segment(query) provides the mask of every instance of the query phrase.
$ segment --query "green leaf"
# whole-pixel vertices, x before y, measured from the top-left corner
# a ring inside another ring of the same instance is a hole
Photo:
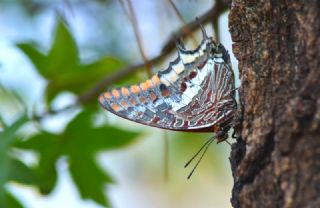
[[[16,147],[26,149],[32,150],[38,153],[40,158],[39,160],[39,164],[34,168],[36,180],[35,178],[34,180],[36,184],[39,188],[41,193],[46,194],[50,193],[53,189],[56,183],[57,179],[57,174],[55,166],[58,159],[62,153],[62,148],[63,144],[60,142],[61,136],[45,132],[34,136],[25,141],[16,144]]]
[[[23,208],[22,204],[9,192],[8,191],[4,191],[4,197],[0,202],[0,207],[3,208]]]
[[[79,62],[78,51],[76,44],[71,34],[63,22],[60,19],[57,23],[57,26],[55,35],[54,40],[48,55],[47,56],[40,52],[33,44],[29,43],[21,43],[17,45],[29,58],[43,77],[49,80],[56,79],[60,77],[60,75],[69,72],[73,72],[77,70],[79,66]]]
[[[112,181],[109,175],[103,172],[96,163],[95,160],[96,155],[99,151],[107,149],[113,149],[121,147],[130,143],[135,139],[138,133],[130,132],[110,127],[105,127],[92,128],[92,118],[93,112],[87,109],[86,109],[75,117],[71,123],[67,127],[64,136],[66,142],[65,149],[66,153],[69,157],[71,174],[83,198],[90,198],[101,204],[107,206],[108,202],[104,195],[104,186]]]
[[[49,81],[49,86],[54,86],[49,88],[50,93],[49,98],[50,102],[54,97],[56,95],[63,90],[65,91],[69,89],[63,87],[70,81],[72,77],[79,73],[80,65],[78,51],[76,44],[71,34],[68,30],[65,24],[59,19],[57,23],[56,30],[52,46],[47,56],[39,51],[33,44],[29,43],[23,43],[17,44],[17,47],[21,49],[28,57],[42,76]],[[77,84],[81,86],[81,82]]]
[[[92,118],[95,112],[86,108],[74,118],[68,125],[64,133],[57,135],[45,132],[34,136],[27,140],[16,143],[16,147],[34,151],[38,153],[40,158],[39,164],[34,169],[36,178],[35,182],[43,193],[50,193],[53,189],[56,182],[57,175],[55,167],[56,162],[61,156],[65,156],[68,160],[71,175],[79,191],[82,198],[91,199],[103,205],[108,206],[109,204],[108,200],[105,196],[105,191],[104,187],[108,184],[112,183],[112,178],[96,163],[96,156],[100,151],[104,150],[120,148],[133,142],[139,133],[121,130],[113,127],[104,126],[96,127],[93,126]],[[18,179],[17,175],[15,178]]]
[[[112,181],[111,177],[102,170],[96,163],[93,159],[91,155],[87,153],[83,153],[79,152],[74,152],[68,156],[70,156],[69,163],[70,161],[70,169],[71,175],[80,192],[81,197],[84,199],[92,199],[98,203],[109,207],[109,203],[104,194],[105,190],[104,187],[107,183],[111,183]]]
[[[48,80],[48,85],[46,91],[46,97],[48,102],[51,102],[60,92],[68,91],[79,95],[95,86],[99,81],[123,67],[125,63],[110,57],[106,57],[89,64],[81,64],[76,43],[70,32],[62,20],[58,20],[52,45],[49,51],[48,55],[46,55],[41,52],[31,43],[22,43],[17,45],[30,59],[38,71],[44,78]],[[122,80],[118,83],[136,83],[137,77],[135,72],[133,75],[124,80]]]
[[[9,127],[4,129],[4,131],[2,132],[0,132],[0,154],[3,153],[7,152],[8,149],[13,142],[16,137],[16,133],[19,128],[24,124],[25,124],[27,120],[28,120],[26,116],[23,116],[20,118],[14,123]]]
[[[48,55],[48,61],[47,66],[48,76],[50,73],[50,77],[46,78],[58,77],[60,73],[64,73],[76,70],[79,64],[78,52],[76,44],[73,38],[64,23],[60,20],[58,21],[56,30],[55,37],[53,44]]]
[[[47,59],[46,55],[42,53],[38,50],[34,44],[30,43],[19,43],[21,44],[17,44],[17,47],[21,49],[24,53],[24,54],[28,56],[28,57],[34,65],[38,70],[39,73],[44,77],[48,77],[48,74],[46,70],[45,70],[47,66]]]
[[[36,178],[34,170],[32,169],[21,161],[17,159],[11,159],[8,180],[17,182],[23,184],[30,185],[34,185],[36,182]]]
[[[122,66],[121,62],[111,57],[106,57],[95,62],[88,65],[82,65],[76,70],[68,72],[61,73],[57,79],[52,80],[49,84],[47,88],[47,94],[48,100],[52,100],[57,94],[63,91],[69,91],[74,93],[79,94],[93,87],[94,85],[108,74],[110,74],[118,69]]]
[[[78,114],[75,118],[67,127],[64,135],[68,141],[68,144],[77,144],[76,149],[82,152],[88,152],[92,153],[98,151],[110,149],[114,149],[122,147],[129,144],[134,141],[134,140],[139,134],[135,132],[125,131],[114,127],[106,126],[99,127],[95,128],[90,128],[92,119],[92,114],[94,113],[87,109],[82,112],[82,113]]]
[[[9,196],[9,199],[4,186],[6,183],[10,178],[10,173],[12,169],[11,164],[12,166],[12,161],[10,156],[9,155],[13,143],[16,137],[16,132],[21,128],[23,124],[25,124],[27,120],[27,116],[23,116],[20,118],[14,123],[11,126],[4,128],[4,131],[0,132],[0,185],[0,202],[6,203],[13,202]]]

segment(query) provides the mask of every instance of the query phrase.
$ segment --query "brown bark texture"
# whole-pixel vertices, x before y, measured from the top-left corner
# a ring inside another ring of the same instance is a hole
[[[239,114],[239,135],[238,142],[233,145],[230,158],[234,180],[234,184],[231,202],[234,207],[273,207],[320,207],[320,0],[309,0],[303,1],[291,0],[233,0],[230,5],[229,26],[233,42],[233,52],[238,60],[241,84],[239,91],[241,107]]]

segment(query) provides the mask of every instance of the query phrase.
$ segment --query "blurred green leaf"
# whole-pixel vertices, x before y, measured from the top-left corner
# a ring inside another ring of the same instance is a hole
[[[8,88],[4,86],[0,83],[0,114],[2,114],[3,118],[0,118],[0,128],[1,126],[1,125],[5,125],[4,121],[1,120],[7,117],[3,115],[12,115],[17,114],[22,112],[26,112],[26,105],[23,99],[20,94],[16,91],[12,89],[8,89]]]
[[[28,120],[26,116],[22,116],[22,117],[17,120],[17,121],[10,126],[4,129],[4,131],[0,132],[0,154],[2,154],[6,153],[9,149],[10,146],[13,142],[16,137],[16,133],[19,128],[24,124],[25,124],[27,120]],[[0,158],[1,160],[1,156]]]
[[[128,144],[134,140],[134,138],[138,136],[138,133],[127,131],[121,130],[117,128],[106,126],[98,127],[93,129],[91,124],[92,118],[92,113],[94,113],[87,109],[79,114],[75,118],[67,127],[64,135],[67,142],[67,146],[76,144],[78,146],[68,149],[76,150],[82,152],[94,153],[94,152],[103,150],[120,148]]]
[[[38,70],[39,73],[44,77],[48,77],[47,71],[45,70],[47,66],[47,59],[46,55],[39,51],[34,44],[30,43],[21,43],[16,45],[24,52],[24,54],[28,56],[28,57],[34,65]]]
[[[21,161],[17,159],[11,159],[10,164],[10,172],[9,177],[8,177],[10,181],[14,181],[23,184],[30,185],[34,185],[36,182],[36,177],[33,169],[32,169]]]
[[[32,150],[39,154],[39,163],[34,169],[36,176],[36,185],[38,186],[41,193],[46,194],[50,193],[53,189],[56,183],[57,177],[57,173],[55,167],[57,159],[61,156],[62,152],[61,149],[61,145],[59,135],[57,135],[45,132],[34,136],[25,141],[18,142],[15,147]]]
[[[108,205],[108,201],[104,198],[104,187],[106,183],[113,182],[109,175],[105,174],[97,165],[95,161],[95,157],[98,151],[118,148],[128,144],[136,138],[138,134],[131,132],[105,126],[96,128],[91,128],[92,112],[87,109],[79,114],[67,127],[64,136],[66,141],[67,141],[65,150],[69,157],[71,174],[83,198],[90,198],[101,204]]]
[[[63,91],[69,91],[78,94],[87,90],[94,86],[94,85],[108,74],[114,72],[122,66],[121,62],[111,57],[106,57],[93,63],[86,65],[82,65],[76,70],[68,72],[61,73],[58,78],[53,80],[48,84],[47,91],[47,96],[49,101],[53,99],[57,94]]]
[[[55,166],[58,159],[62,156],[66,156],[68,160],[71,175],[79,191],[82,198],[89,198],[105,206],[109,204],[104,194],[106,185],[112,183],[111,177],[97,164],[96,159],[97,153],[103,150],[120,148],[134,141],[138,134],[133,132],[126,131],[111,127],[106,126],[94,127],[92,123],[92,117],[95,113],[87,108],[74,118],[68,125],[64,133],[57,135],[45,132],[34,136],[24,141],[17,142],[15,147],[32,150],[38,153],[40,158],[38,166],[34,167],[36,175],[36,182],[42,193],[49,193],[53,190],[57,177]]]
[[[75,41],[74,42],[73,38],[63,22],[60,19],[57,23],[56,31],[53,43],[48,55],[44,54],[37,49],[34,44],[30,43],[21,43],[17,45],[28,57],[32,62],[40,74],[45,78],[49,80],[53,80],[58,79],[60,75],[68,72],[77,71],[79,64],[78,52]]]
[[[46,70],[50,76],[46,78],[59,77],[61,72],[63,75],[63,73],[75,71],[78,67],[79,63],[78,52],[76,44],[74,40],[63,21],[59,20],[57,26],[54,41],[48,55],[48,61]]]
[[[18,207],[19,203],[12,197],[6,192],[5,187],[6,182],[10,179],[10,173],[16,170],[13,170],[14,166],[12,166],[12,159],[9,154],[11,150],[11,147],[16,137],[16,133],[22,126],[24,124],[28,121],[26,116],[23,116],[20,118],[10,126],[6,127],[0,134],[0,186],[0,207],[11,207],[6,205],[12,204],[17,207]]]
[[[111,57],[105,57],[92,63],[86,64],[82,64],[79,59],[79,55],[76,43],[68,29],[61,19],[58,18],[58,20],[54,37],[53,43],[47,56],[37,49],[34,44],[28,43],[16,44],[28,57],[42,76],[49,81],[46,91],[46,98],[50,103],[61,91],[68,91],[79,94],[91,88],[99,81],[109,74],[113,73],[124,65],[124,63]]]
[[[70,171],[73,179],[80,192],[81,197],[85,199],[92,199],[102,205],[109,206],[109,203],[105,196],[105,191],[104,186],[108,183],[112,183],[111,177],[102,170],[96,163],[94,159],[91,154],[87,153],[83,153],[79,152],[73,152],[68,156],[70,156],[69,160],[70,164]]]
[[[7,191],[5,191],[4,196],[5,197],[3,201],[2,199],[0,202],[0,207],[3,208],[23,208],[22,204],[9,192]]]

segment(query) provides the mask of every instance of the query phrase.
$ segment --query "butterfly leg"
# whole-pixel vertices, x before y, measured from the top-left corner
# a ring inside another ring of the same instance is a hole
[[[233,128],[233,132],[231,137],[234,139],[237,138],[236,134],[236,130],[234,129]]]
[[[228,136],[227,131],[228,133],[229,127],[224,127],[222,128],[216,133],[217,143],[217,144],[227,140]]]

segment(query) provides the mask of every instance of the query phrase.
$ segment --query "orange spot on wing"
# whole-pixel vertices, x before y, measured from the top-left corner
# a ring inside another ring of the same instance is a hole
[[[148,89],[152,88],[153,86],[153,84],[151,80],[147,80],[146,83]]]
[[[122,100],[120,104],[122,105],[120,106],[127,107],[127,102],[123,100],[123,102]]]
[[[132,99],[131,97],[130,102],[132,105],[136,105],[137,103],[135,99],[133,97]]]
[[[128,96],[129,95],[129,91],[126,87],[122,87],[121,89],[121,93],[125,96]]]
[[[154,84],[156,85],[160,83],[160,79],[159,79],[158,75],[154,75],[151,79]]]
[[[148,89],[146,83],[144,82],[140,84],[140,88],[144,91],[146,91]]]
[[[140,88],[136,85],[132,85],[134,86],[131,86],[131,92],[134,93],[139,93],[140,92]]]
[[[118,90],[114,89],[113,91],[112,89],[112,93],[115,98],[121,97],[120,96],[120,94]]]
[[[112,109],[117,112],[118,111],[119,111],[121,107],[118,105],[114,103],[111,105],[111,107]]]
[[[153,101],[157,99],[157,97],[155,93],[151,92],[150,95],[150,99]]]
[[[99,101],[102,105],[104,103],[105,99],[103,95],[100,95],[99,97]]]
[[[162,91],[161,94],[163,97],[166,97],[170,95],[170,91],[166,89]]]
[[[103,96],[107,99],[111,99],[111,96],[109,92],[105,92],[104,94],[103,92]]]
[[[146,101],[145,97],[141,96],[140,99],[141,103],[144,103]]]

